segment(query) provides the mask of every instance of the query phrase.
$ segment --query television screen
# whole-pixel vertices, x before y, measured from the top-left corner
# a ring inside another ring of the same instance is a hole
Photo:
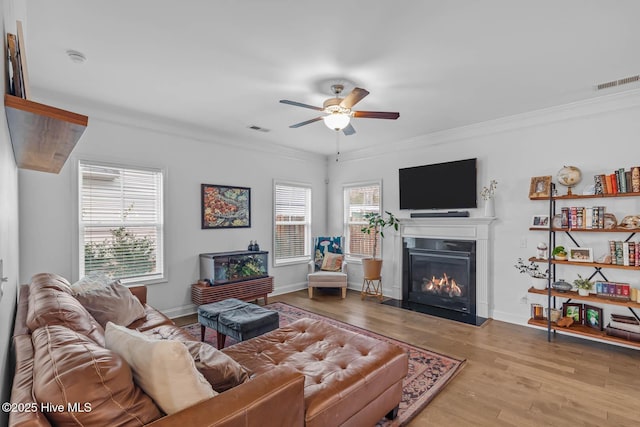
[[[444,209],[477,208],[477,185],[476,158],[442,163],[399,169],[399,181],[400,209]]]

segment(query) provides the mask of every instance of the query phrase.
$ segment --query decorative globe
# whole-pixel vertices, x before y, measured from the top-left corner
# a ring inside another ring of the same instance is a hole
[[[580,183],[582,179],[582,175],[580,169],[574,166],[565,166],[557,173],[557,179],[558,183],[569,188],[567,194],[572,195],[571,188]]]

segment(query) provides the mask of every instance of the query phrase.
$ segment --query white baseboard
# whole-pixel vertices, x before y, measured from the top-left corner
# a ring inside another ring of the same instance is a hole
[[[527,325],[529,318],[528,316],[516,315],[509,313],[493,310],[492,314],[490,317],[496,320],[519,325]]]
[[[193,304],[161,310],[163,314],[172,319],[189,315],[197,313],[197,306]],[[306,282],[302,283],[299,283],[282,286],[277,287],[269,296],[279,295],[288,293],[293,292],[307,288],[307,283]]]
[[[189,304],[189,305],[173,308],[162,310],[163,314],[172,319],[189,315],[197,313],[197,306],[193,304]]]

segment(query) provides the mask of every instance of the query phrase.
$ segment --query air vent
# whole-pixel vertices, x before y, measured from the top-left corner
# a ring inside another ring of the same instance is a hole
[[[265,133],[270,131],[269,129],[263,128],[259,126],[255,125],[250,125],[252,126],[248,126],[248,128],[259,132],[263,132]]]
[[[610,88],[626,84],[628,84],[640,81],[640,75],[636,75],[634,76],[628,77],[604,83],[598,84],[596,88],[598,89],[596,90],[601,90]]]

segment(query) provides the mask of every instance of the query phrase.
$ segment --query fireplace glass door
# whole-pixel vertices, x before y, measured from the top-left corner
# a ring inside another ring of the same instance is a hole
[[[453,244],[439,242],[435,244],[419,244],[412,247],[405,247],[403,267],[403,300],[411,303],[468,314],[475,317],[475,242],[465,242],[457,241]]]

